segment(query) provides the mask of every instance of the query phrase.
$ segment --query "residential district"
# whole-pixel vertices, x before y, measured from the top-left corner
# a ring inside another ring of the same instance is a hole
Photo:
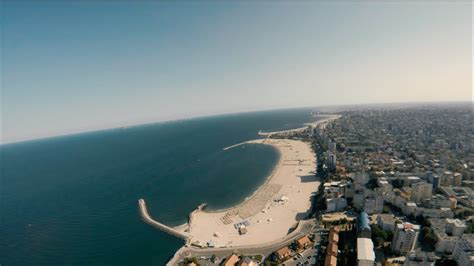
[[[308,219],[312,223],[305,232],[277,245],[264,249],[237,250],[221,258],[218,253],[207,256],[190,256],[181,261],[180,265],[360,265],[405,265],[409,266],[444,265],[474,266],[474,156],[472,107],[470,103],[438,106],[434,105],[403,107],[371,107],[337,111],[340,117],[327,123],[310,126],[303,130],[282,132],[268,137],[305,140],[311,143],[317,157],[317,175],[322,182],[312,200],[313,204]]]

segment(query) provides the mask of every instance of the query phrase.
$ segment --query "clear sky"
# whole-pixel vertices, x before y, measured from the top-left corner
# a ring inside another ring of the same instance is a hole
[[[126,2],[86,1],[82,3],[64,3],[50,1],[46,3],[3,3],[1,11],[2,142],[7,142],[119,126],[213,114],[289,107],[388,102],[439,101],[470,101],[472,96],[472,4],[439,2],[415,3],[398,2],[382,3],[369,2],[323,3],[252,3],[248,2],[218,3]]]

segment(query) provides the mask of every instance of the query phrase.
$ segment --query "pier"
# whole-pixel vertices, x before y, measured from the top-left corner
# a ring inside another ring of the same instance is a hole
[[[139,210],[142,217],[145,222],[154,227],[162,231],[180,238],[188,242],[190,236],[186,234],[178,231],[173,228],[163,224],[153,219],[149,214],[147,210],[146,204],[144,199],[139,199],[138,204],[139,202]]]
[[[223,148],[224,151],[230,149],[235,148],[233,147],[237,147],[245,144],[249,142],[248,141],[244,141],[246,142],[243,142],[236,144]]]

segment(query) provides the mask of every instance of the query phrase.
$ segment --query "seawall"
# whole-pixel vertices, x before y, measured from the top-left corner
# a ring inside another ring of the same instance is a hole
[[[176,230],[173,228],[163,224],[153,219],[149,214],[147,210],[146,204],[144,199],[139,199],[138,204],[139,202],[139,210],[143,220],[150,225],[162,231],[170,234],[180,238],[188,242],[189,238],[189,236]]]

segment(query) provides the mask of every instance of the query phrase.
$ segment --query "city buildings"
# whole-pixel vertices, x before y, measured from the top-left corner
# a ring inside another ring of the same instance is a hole
[[[395,225],[395,233],[392,242],[391,247],[392,251],[396,252],[400,254],[405,254],[408,252],[412,251],[415,247],[418,237],[420,226],[409,223],[400,223]]]
[[[430,199],[432,195],[432,191],[433,187],[432,184],[422,181],[424,182],[419,182],[412,184],[411,189],[412,187],[411,196],[411,200],[418,204],[422,202],[422,200],[426,199]]]
[[[465,224],[463,224],[460,220],[448,219],[429,219],[433,232],[436,236],[437,240],[435,247],[437,252],[444,253],[452,253],[454,249],[455,245],[460,239],[460,237],[463,233],[466,228]]]
[[[395,222],[397,221],[393,214],[378,214],[377,217],[377,225],[379,225],[384,231],[393,232],[395,231]]]
[[[455,261],[456,261],[458,265],[463,266],[474,266],[474,234],[466,234],[462,236],[462,237],[455,245],[452,256]]]

